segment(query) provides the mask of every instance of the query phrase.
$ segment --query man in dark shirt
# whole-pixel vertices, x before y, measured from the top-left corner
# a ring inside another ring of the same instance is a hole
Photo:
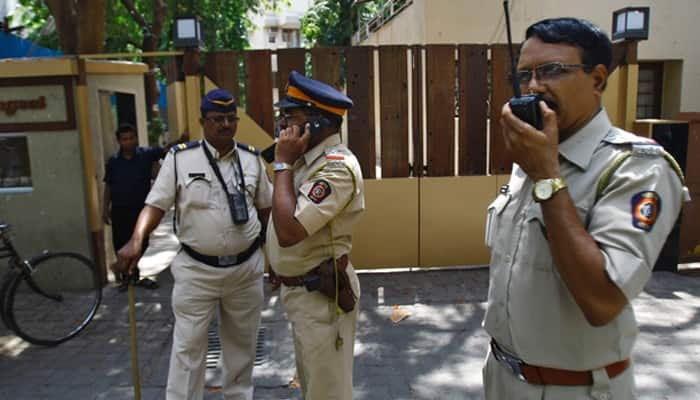
[[[165,147],[139,147],[136,128],[129,124],[121,124],[115,133],[120,149],[108,161],[105,167],[103,220],[105,224],[112,225],[112,240],[115,251],[121,248],[130,238],[139,214],[144,206],[144,202],[150,190],[154,167],[155,163],[164,156],[170,144]],[[154,281],[147,279],[138,280],[139,273],[137,268],[135,272],[138,283],[142,286],[153,289],[157,287]],[[122,282],[120,290],[126,289],[126,278],[120,274],[116,279]],[[148,243],[147,239],[143,245],[143,249],[147,249]],[[188,137],[184,135],[180,139]]]

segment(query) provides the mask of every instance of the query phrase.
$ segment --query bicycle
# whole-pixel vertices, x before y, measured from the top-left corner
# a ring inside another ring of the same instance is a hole
[[[102,289],[100,275],[92,261],[77,253],[45,251],[29,259],[21,258],[9,235],[9,225],[0,221],[0,259],[9,258],[9,268],[0,287],[0,314],[5,325],[19,337],[33,344],[48,346],[55,346],[72,338],[84,330],[94,317],[102,299]]]

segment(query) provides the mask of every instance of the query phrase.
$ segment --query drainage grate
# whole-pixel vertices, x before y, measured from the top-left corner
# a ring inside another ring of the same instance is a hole
[[[266,360],[265,341],[266,331],[266,327],[260,326],[258,329],[257,336],[255,356],[254,365],[257,366],[262,365]]]
[[[206,356],[206,369],[215,369],[220,365],[219,360],[222,352],[221,343],[218,334],[218,324],[216,321],[212,321],[208,330],[208,348]],[[267,330],[266,326],[260,326],[258,329],[257,336],[254,365],[257,366],[264,364],[267,357],[265,343],[265,338]]]

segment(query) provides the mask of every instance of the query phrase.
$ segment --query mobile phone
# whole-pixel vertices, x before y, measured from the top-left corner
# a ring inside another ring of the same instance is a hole
[[[274,161],[276,144],[274,142],[273,144],[264,149],[260,152],[260,156],[268,163],[272,163]]]

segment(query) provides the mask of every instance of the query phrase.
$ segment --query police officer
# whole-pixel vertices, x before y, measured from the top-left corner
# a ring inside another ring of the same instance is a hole
[[[352,100],[334,88],[293,71],[290,75],[285,97],[274,106],[279,107],[281,128],[274,155],[274,185],[272,215],[267,232],[268,255],[271,266],[282,282],[281,298],[293,330],[297,371],[301,386],[303,398],[307,400],[352,400],[353,352],[358,306],[348,312],[341,311],[335,299],[324,295],[317,290],[315,268],[325,261],[335,259],[334,268],[346,272],[354,295],[359,300],[360,292],[359,281],[347,257],[352,247],[352,229],[364,209],[363,181],[359,164],[352,152],[342,143],[339,131],[345,111],[352,106]]]
[[[509,183],[501,188],[500,194],[488,209],[486,240],[491,249],[490,284],[484,327],[492,338],[490,352],[483,371],[486,399],[634,399],[634,383],[630,356],[637,329],[631,301],[642,291],[664,242],[679,214],[684,194],[682,176],[673,159],[654,142],[613,127],[600,101],[611,66],[611,42],[599,28],[586,21],[572,18],[545,19],[528,27],[519,58],[516,78],[523,90],[543,96],[539,106],[545,120],[542,131],[517,118],[506,103],[501,120],[506,146],[515,163]]]
[[[220,88],[209,92],[202,98],[200,122],[204,130],[204,140],[181,145],[170,151],[146,200],[147,205],[141,213],[131,239],[118,253],[121,267],[133,270],[141,254],[141,244],[158,224],[167,209],[175,205],[177,236],[183,247],[171,265],[174,282],[172,298],[175,323],[166,399],[202,399],[205,382],[205,365],[208,327],[218,309],[219,335],[222,346],[223,374],[223,393],[225,399],[251,400],[253,396],[252,371],[255,353],[256,339],[263,299],[264,258],[260,248],[261,227],[266,226],[271,204],[271,183],[255,149],[234,140],[238,120],[236,104],[230,93]]]

